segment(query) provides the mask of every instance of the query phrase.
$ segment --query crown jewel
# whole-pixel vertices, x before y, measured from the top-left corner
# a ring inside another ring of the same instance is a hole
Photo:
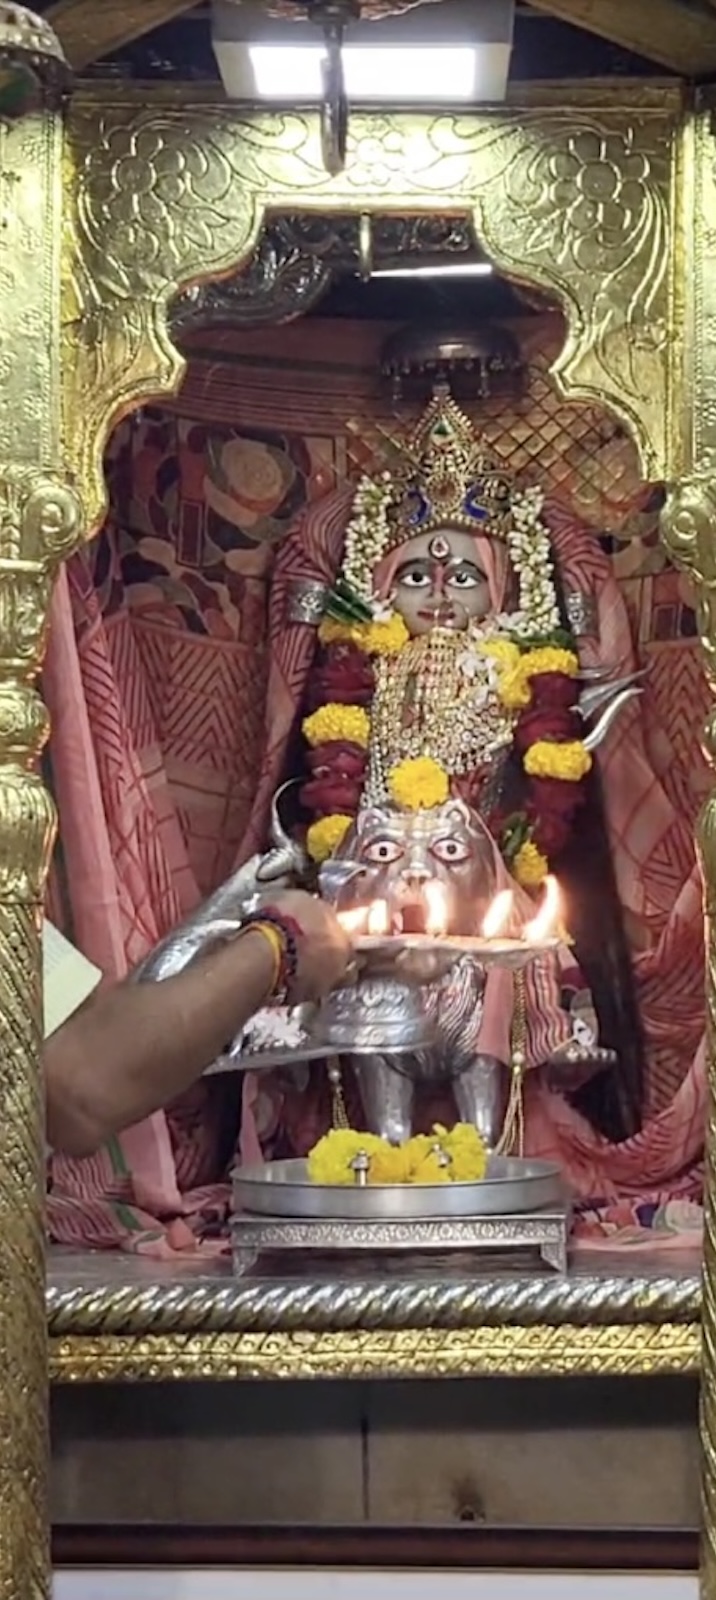
[[[420,533],[426,533],[446,525],[498,537],[505,536],[510,526],[512,487],[510,478],[473,430],[472,424],[446,392],[439,392],[434,397],[420,421],[406,451],[403,463],[394,476],[395,494],[388,512],[391,549]]]

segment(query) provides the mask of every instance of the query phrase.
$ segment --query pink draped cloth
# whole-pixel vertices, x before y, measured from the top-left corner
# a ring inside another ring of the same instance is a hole
[[[689,823],[678,816],[652,769],[644,739],[639,705],[627,709],[600,756],[617,880],[634,942],[637,988],[650,1055],[647,1122],[641,1133],[616,1148],[595,1133],[565,1101],[547,1090],[539,1073],[529,1074],[526,1098],[527,1150],[559,1157],[579,1194],[607,1202],[596,1233],[638,1231],[639,1215],[675,1207],[681,1219],[699,1193],[705,1093],[702,919],[700,884]],[[150,717],[151,707],[129,705],[83,558],[75,558],[73,607],[64,574],[55,598],[44,688],[53,718],[53,762],[79,945],[115,977],[196,903],[197,893],[158,750],[153,770],[138,761],[132,735],[138,713]],[[186,1137],[180,1152],[173,1115],[158,1114],[88,1162],[55,1161],[50,1209],[51,1234],[64,1242],[142,1249],[157,1254],[188,1246],[224,1198],[214,1157],[221,1126],[219,1105],[200,1084],[181,1110]],[[269,596],[266,736],[253,805],[238,857],[242,861],[265,845],[271,795],[285,772],[316,647],[313,627],[291,620],[290,595],[297,580],[331,584],[338,567],[352,490],[345,486],[310,508],[277,549]],[[607,557],[561,504],[546,510],[565,583],[596,597],[600,621],[599,655],[618,669],[633,664],[633,650],[626,612]],[[281,1085],[245,1079],[240,1147],[244,1156],[271,1145],[287,1109]],[[318,1124],[315,1107],[301,1094],[293,1097],[297,1142]]]

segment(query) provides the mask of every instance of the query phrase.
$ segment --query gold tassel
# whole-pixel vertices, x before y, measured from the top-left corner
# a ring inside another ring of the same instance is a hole
[[[347,1130],[351,1128],[347,1114],[343,1092],[341,1067],[339,1057],[334,1057],[328,1062],[328,1076],[331,1087],[332,1103],[332,1123],[333,1129]]]

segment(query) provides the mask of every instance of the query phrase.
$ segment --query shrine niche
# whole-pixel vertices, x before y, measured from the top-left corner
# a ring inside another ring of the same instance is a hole
[[[2,779],[9,797],[0,815],[5,896],[3,1010],[13,1039],[6,1100],[24,1147],[23,1194],[37,1190],[37,1205],[17,1205],[21,1186],[13,1150],[0,1165],[0,1201],[14,1221],[3,1259],[22,1290],[6,1329],[5,1360],[15,1392],[42,1391],[43,1340],[27,1338],[41,1300],[39,1106],[33,1087],[39,1023],[34,912],[46,867],[51,819],[28,772],[46,732],[28,685],[43,650],[51,576],[103,523],[107,507],[105,452],[129,450],[143,430],[180,428],[176,401],[197,314],[225,322],[228,306],[255,304],[256,283],[274,271],[283,312],[314,306],[332,270],[330,252],[307,257],[300,231],[333,217],[337,230],[367,215],[376,230],[400,219],[450,215],[505,277],[551,306],[524,357],[531,374],[526,406],[505,436],[500,410],[479,409],[493,447],[523,476],[538,461],[551,486],[562,489],[565,453],[579,513],[594,528],[612,501],[609,553],[634,621],[648,586],[657,591],[646,644],[665,706],[671,686],[668,647],[677,637],[689,704],[689,733],[670,727],[679,760],[662,744],[659,757],[671,804],[693,824],[703,790],[684,753],[708,703],[691,641],[695,627],[713,659],[713,596],[714,286],[705,243],[716,200],[706,113],[691,117],[680,91],[647,84],[610,93],[588,84],[563,105],[555,91],[476,116],[354,116],[345,171],[330,179],[321,162],[317,129],[308,115],[238,117],[216,99],[188,104],[173,91],[78,93],[63,125],[48,112],[8,130],[6,157],[44,196],[41,229],[28,190],[4,242],[5,285],[28,295],[20,333],[3,327],[0,353],[34,380],[12,378],[0,417],[4,453],[7,640],[2,691],[23,713],[4,737]],[[628,1291],[592,1280],[588,1308],[569,1278],[549,1292],[535,1278],[516,1312],[514,1287],[497,1285],[486,1324],[456,1292],[435,1324],[423,1285],[413,1285],[384,1324],[379,1307],[367,1328],[356,1300],[340,1314],[313,1299],[305,1328],[294,1289],[286,1289],[276,1326],[263,1302],[249,1314],[241,1282],[217,1311],[210,1286],[177,1289],[171,1306],[152,1288],[51,1291],[51,1363],[56,1381],[156,1376],[315,1374],[646,1372],[695,1370],[699,1359],[699,1287],[694,1275],[652,1293],[643,1280]],[[18,1459],[41,1475],[42,1427],[34,1412],[18,1421]],[[352,478],[360,442],[354,431],[351,458],[335,443],[305,471]],[[669,496],[663,522],[668,549],[694,576],[696,604],[654,540],[663,485]],[[711,802],[700,832],[710,897],[716,876]],[[228,854],[252,820],[248,790],[233,808]],[[686,177],[700,195],[693,235],[684,232]],[[203,888],[213,888],[196,826],[190,838]],[[707,1318],[713,1319],[711,1231],[707,1213]],[[706,1380],[706,1451],[714,1428],[714,1384]],[[220,458],[215,476],[226,499],[232,499],[230,464]],[[33,793],[35,833],[26,830],[22,800]],[[260,336],[240,336],[258,364]],[[221,613],[227,596],[214,594],[204,608]],[[28,1543],[37,1545],[37,1531],[26,1517]]]
[[[190,142],[173,92],[162,92],[150,107],[77,96],[67,126],[71,206],[63,329],[66,364],[65,418],[83,417],[83,429],[65,428],[65,440],[92,527],[101,519],[106,491],[102,455],[111,425],[124,418],[119,471],[146,428],[151,450],[163,450],[161,417],[145,407],[179,384],[183,368],[176,343],[191,351],[193,326],[264,324],[271,309],[301,343],[296,316],[317,306],[332,277],[352,260],[368,273],[383,250],[442,238],[442,250],[459,255],[469,241],[525,293],[558,305],[527,338],[531,388],[511,420],[488,397],[475,420],[500,465],[549,494],[565,492],[592,529],[610,522],[616,549],[634,551],[632,532],[653,538],[660,507],[659,485],[671,475],[669,407],[679,380],[678,344],[667,338],[673,266],[669,247],[680,145],[681,93],[669,102],[647,85],[640,91],[638,115],[627,117],[618,104],[596,106],[590,90],[568,116],[550,104],[457,122],[453,117],[354,117],[347,168],[335,177],[325,175],[311,119],[300,116],[234,118],[219,103],[196,107]],[[320,443],[318,477],[291,493],[290,517],[299,516],[301,492],[310,500],[380,469],[384,439],[406,430],[412,409],[385,398],[363,416],[352,395],[344,417],[346,436]],[[268,769],[264,758],[256,796],[248,792],[223,843],[225,861],[266,845]],[[208,499],[227,509],[230,500],[230,439],[216,461]],[[693,631],[688,593],[665,571],[661,587],[676,584],[673,620]],[[661,751],[662,767],[680,812],[689,781]],[[703,680],[696,672],[689,739],[705,704]],[[215,888],[217,864],[203,863],[198,878],[203,894]],[[698,781],[689,800],[685,840],[699,802]],[[664,1086],[651,1092],[654,1113],[666,1105]],[[235,395],[236,412],[250,413],[250,397]],[[283,367],[287,394],[302,382]],[[275,550],[290,519],[267,537]],[[255,733],[259,737],[261,700],[254,697]],[[257,358],[265,335],[251,334]],[[272,762],[271,779],[288,775]],[[258,633],[254,660],[265,656]],[[157,595],[167,587],[159,572]]]

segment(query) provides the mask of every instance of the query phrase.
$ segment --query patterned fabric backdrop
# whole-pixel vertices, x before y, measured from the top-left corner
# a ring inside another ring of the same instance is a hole
[[[193,341],[187,378],[176,402],[134,415],[118,429],[107,458],[111,505],[106,527],[89,549],[74,557],[56,592],[45,686],[54,721],[52,766],[63,840],[50,907],[107,973],[120,976],[173,923],[228,874],[244,850],[254,794],[265,745],[269,609],[276,552],[306,504],[319,499],[362,466],[373,432],[406,424],[411,413],[391,403],[379,381],[379,352],[391,326],[309,320],[276,330],[205,333]],[[619,424],[597,407],[564,403],[548,374],[564,335],[559,316],[548,314],[515,324],[528,371],[521,397],[486,401],[476,412],[487,436],[509,466],[555,493],[589,524],[611,557],[630,615],[640,658],[650,668],[644,715],[651,763],[675,806],[692,818],[707,784],[698,742],[707,702],[689,586],[668,564],[656,536],[660,494],[643,490],[634,448]],[[58,1239],[153,1248],[184,1242],[170,1218],[202,1209],[192,1196],[217,1179],[217,1145],[227,1162],[225,1090],[213,1079],[151,1124],[161,1182],[138,1186],[134,1179],[135,1131],[89,1162],[55,1162],[50,1209],[51,1228]],[[205,1159],[195,1160],[198,1124]]]
[[[243,334],[227,332],[195,339],[187,380],[172,412],[132,419],[117,437],[113,451],[113,516],[122,535],[125,598],[147,632],[158,627],[229,642],[251,676],[250,723],[233,755],[250,789],[251,759],[261,735],[261,634],[272,549],[303,506],[361,467],[360,434],[346,441],[345,422],[393,429],[411,419],[410,409],[389,403],[378,377],[379,352],[391,326],[337,321]],[[658,538],[659,493],[644,492],[635,450],[624,429],[598,407],[566,403],[557,393],[548,370],[564,339],[560,317],[548,314],[515,325],[528,366],[522,398],[489,400],[476,411],[488,439],[511,469],[556,492],[593,528],[611,554],[643,662],[649,666],[649,718],[655,767],[672,797],[693,813],[703,797],[706,775],[699,753],[700,729],[708,704],[689,583],[669,565]],[[174,639],[177,710],[165,709],[168,755],[183,721],[191,750],[189,689],[178,639]],[[237,794],[231,819],[232,845],[246,813]],[[191,829],[191,804],[181,819]],[[165,655],[159,677],[169,676]],[[214,702],[210,722],[222,715]]]

